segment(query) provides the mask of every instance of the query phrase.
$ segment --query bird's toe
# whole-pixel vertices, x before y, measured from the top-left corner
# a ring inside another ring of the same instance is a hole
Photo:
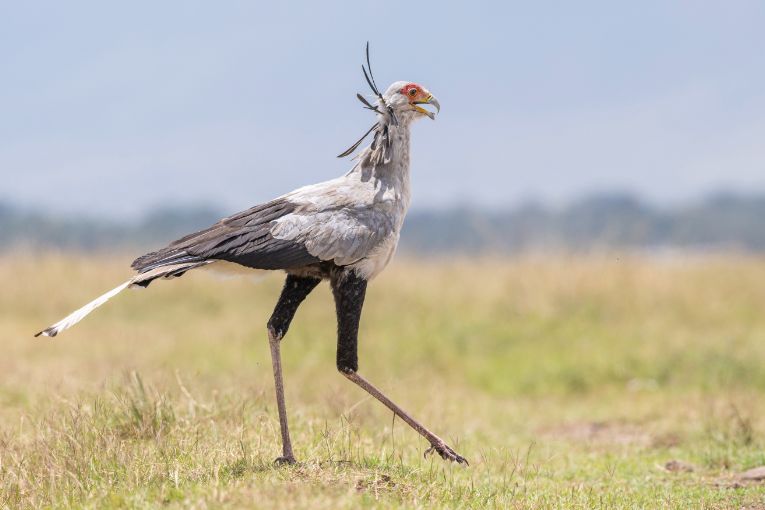
[[[296,459],[292,456],[280,456],[274,460],[274,464],[279,465],[292,465],[296,464]]]
[[[443,442],[431,443],[431,447],[426,450],[424,455],[426,456],[434,452],[438,453],[441,458],[448,461],[456,462],[459,464],[469,465],[467,459],[456,453],[453,449]]]

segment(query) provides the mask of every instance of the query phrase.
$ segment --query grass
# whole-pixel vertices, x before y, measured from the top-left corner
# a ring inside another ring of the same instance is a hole
[[[276,466],[271,462],[281,452],[265,326],[283,278],[277,273],[232,280],[201,272],[124,294],[57,339],[32,339],[31,334],[126,278],[128,257],[81,258],[54,256],[0,258],[0,375],[0,508],[224,508],[765,508],[765,485],[740,479],[741,471],[765,464],[765,259],[732,256],[665,259],[625,256],[486,258],[480,262],[399,260],[370,286],[361,330],[360,371],[471,460],[469,469],[422,455],[428,444],[334,370],[334,312],[329,289],[321,285],[302,307],[283,345],[288,408],[298,466]],[[663,466],[673,459],[693,469],[670,471]]]

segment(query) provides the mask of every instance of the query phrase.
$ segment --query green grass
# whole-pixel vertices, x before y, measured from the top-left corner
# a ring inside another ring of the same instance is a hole
[[[320,286],[301,308],[283,345],[288,410],[298,466],[275,466],[272,461],[281,451],[265,325],[283,280],[275,273],[240,279],[222,278],[203,272],[121,295],[57,339],[32,339],[31,334],[126,278],[128,258],[8,257],[0,259],[0,375],[0,508],[223,508],[765,508],[765,485],[741,480],[738,473],[765,463],[765,259],[738,257],[702,257],[668,260],[606,255],[585,257],[486,258],[480,262],[399,260],[370,286],[360,336],[360,371],[469,459],[470,467],[447,464],[437,457],[423,458],[427,443],[335,371],[334,308],[326,285]],[[692,465],[694,471],[667,471],[663,466],[672,459]]]

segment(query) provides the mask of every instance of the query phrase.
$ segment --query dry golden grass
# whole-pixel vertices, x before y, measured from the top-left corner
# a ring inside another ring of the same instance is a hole
[[[738,256],[658,258],[617,255],[580,257],[548,256],[432,261],[400,260],[370,286],[361,330],[360,371],[469,458],[470,468],[445,464],[437,458],[422,459],[425,442],[334,371],[334,310],[327,286],[320,286],[302,307],[284,344],[287,396],[298,466],[282,468],[271,463],[279,453],[278,429],[265,327],[283,279],[276,272],[235,280],[202,272],[121,295],[73,329],[54,339],[32,339],[31,334],[127,278],[129,257],[16,256],[0,258],[0,334],[0,508],[252,507],[263,508],[738,508],[765,504],[764,486],[736,478],[742,470],[764,464],[765,400],[765,259]],[[671,459],[692,465],[693,471],[663,469]]]

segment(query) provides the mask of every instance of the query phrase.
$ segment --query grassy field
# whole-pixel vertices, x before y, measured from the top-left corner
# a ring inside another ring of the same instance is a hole
[[[33,333],[126,278],[129,258],[0,257],[0,508],[209,508],[232,507],[279,508],[765,508],[765,485],[742,478],[741,472],[765,463],[765,260],[741,257],[646,258],[602,254],[588,257],[528,257],[467,262],[398,260],[370,286],[360,336],[360,371],[469,459],[470,467],[447,464],[437,457],[422,458],[427,443],[335,371],[334,308],[326,284],[313,293],[301,309],[284,344],[287,395],[297,466],[276,466],[271,462],[281,452],[265,326],[283,279],[276,273],[231,280],[203,272],[122,294],[75,328],[54,339],[32,339]]]

